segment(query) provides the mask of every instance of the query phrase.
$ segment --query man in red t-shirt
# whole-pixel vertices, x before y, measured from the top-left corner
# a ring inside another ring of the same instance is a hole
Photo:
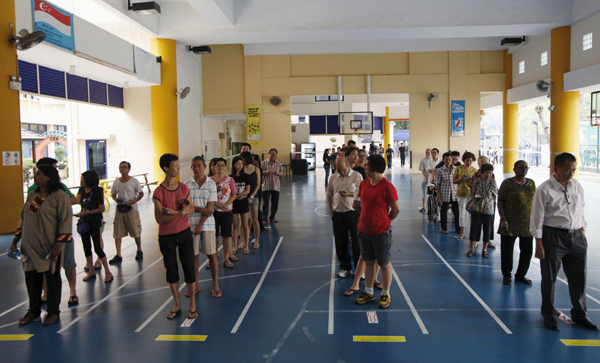
[[[383,289],[379,303],[379,308],[388,308],[391,301],[389,293],[393,272],[393,268],[390,262],[390,255],[392,239],[391,221],[397,217],[400,211],[396,188],[383,176],[386,166],[386,160],[381,155],[372,155],[368,157],[366,171],[368,179],[362,181],[353,203],[353,208],[360,213],[360,217],[358,226],[361,255],[366,264],[365,275],[365,290],[355,302],[360,305],[375,299],[373,288],[375,277],[375,261],[381,268]]]

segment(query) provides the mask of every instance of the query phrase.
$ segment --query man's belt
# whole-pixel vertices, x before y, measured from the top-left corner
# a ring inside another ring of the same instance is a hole
[[[575,234],[581,232],[580,229],[566,229],[554,227],[552,227],[544,225],[544,228],[547,228],[551,230],[563,233]]]

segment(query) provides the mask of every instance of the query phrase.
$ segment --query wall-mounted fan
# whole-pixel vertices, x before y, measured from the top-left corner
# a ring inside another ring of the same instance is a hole
[[[272,96],[269,101],[273,106],[277,106],[281,104],[282,100],[281,97],[277,96]]]
[[[553,84],[552,81],[548,82],[544,80],[540,80],[536,82],[536,86],[537,90],[543,93],[547,92],[548,90],[553,88]]]
[[[427,94],[427,100],[429,104],[429,108],[430,108],[431,102],[435,102],[439,97],[439,93],[435,92],[434,92]]]
[[[186,98],[189,93],[190,93],[191,89],[190,87],[186,87],[182,89],[180,89],[176,92],[176,96],[183,100],[185,98]]]
[[[42,31],[36,31],[30,34],[27,29],[23,29],[19,31],[19,35],[10,35],[9,39],[12,43],[16,43],[16,48],[19,50],[26,50],[31,48],[42,42],[46,38],[46,34]],[[11,23],[10,27],[12,28],[13,26]]]

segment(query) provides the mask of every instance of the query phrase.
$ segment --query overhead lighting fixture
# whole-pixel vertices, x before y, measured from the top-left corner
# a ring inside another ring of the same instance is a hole
[[[524,35],[522,38],[505,38],[501,40],[501,46],[515,46],[519,45],[524,42],[525,42],[526,39]]]
[[[194,46],[188,46],[188,50],[191,52],[193,52],[196,54],[210,54],[211,52],[211,48],[208,46],[198,46],[192,47]]]
[[[160,5],[153,1],[149,2],[144,2],[131,4],[131,0],[128,0],[128,10],[133,11],[141,15],[148,15],[161,14],[161,10]]]

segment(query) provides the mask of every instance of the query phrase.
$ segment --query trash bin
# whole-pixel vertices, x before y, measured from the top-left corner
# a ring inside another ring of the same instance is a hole
[[[293,175],[307,175],[308,173],[308,165],[307,160],[303,159],[292,159],[291,162],[291,166]]]

